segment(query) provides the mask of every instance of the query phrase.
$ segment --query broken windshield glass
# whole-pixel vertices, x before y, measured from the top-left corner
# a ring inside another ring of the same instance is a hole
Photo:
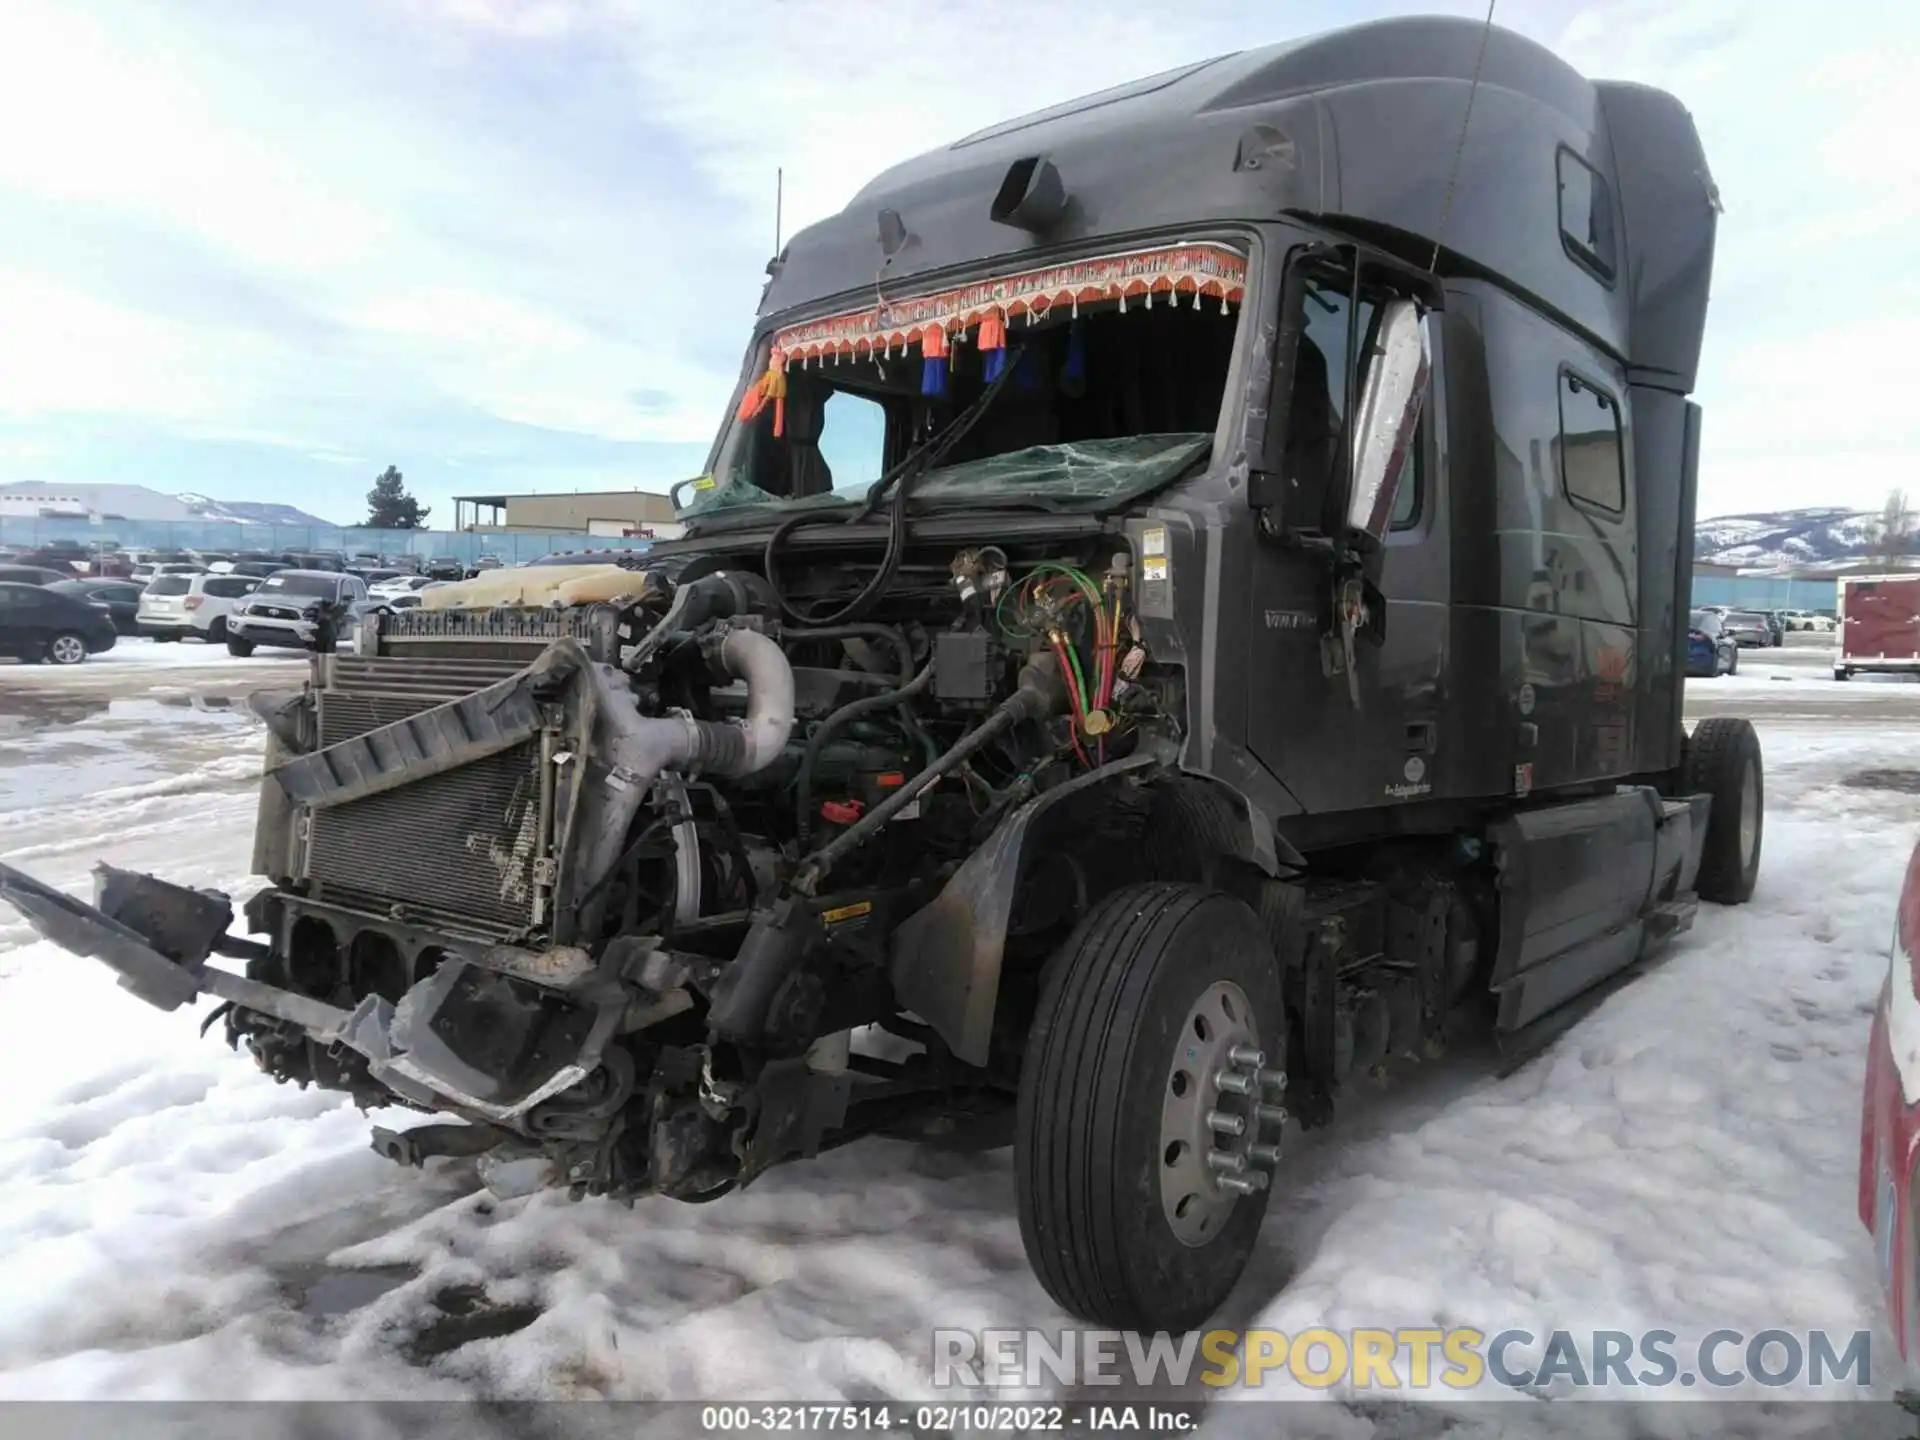
[[[1125,500],[1147,492],[1179,476],[1209,453],[1213,436],[1203,433],[1170,433],[1037,445],[929,471],[913,487],[916,502],[975,501],[985,504],[1031,500],[1068,505]],[[784,510],[853,504],[863,500],[875,477],[869,476],[799,500],[771,494],[734,473],[725,482],[706,477],[681,488],[676,497],[678,516],[685,519],[751,506],[777,506]]]

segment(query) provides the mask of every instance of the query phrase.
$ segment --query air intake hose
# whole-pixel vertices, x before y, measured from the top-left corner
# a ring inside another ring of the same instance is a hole
[[[592,839],[583,846],[580,904],[596,893],[623,851],[630,826],[658,776],[665,770],[742,777],[765,767],[782,752],[794,723],[795,691],[791,668],[777,643],[755,630],[726,630],[709,653],[725,675],[745,681],[748,692],[747,714],[739,721],[701,721],[685,715],[651,717],[638,714],[617,670],[589,663],[584,670],[606,738],[596,758],[605,768],[604,779],[588,802]]]

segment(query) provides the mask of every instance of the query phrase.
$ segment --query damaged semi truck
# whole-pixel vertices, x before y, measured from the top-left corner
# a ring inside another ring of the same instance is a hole
[[[527,593],[503,598],[494,576],[363,621],[356,652],[317,656],[305,689],[255,701],[270,731],[244,928],[225,897],[102,866],[91,906],[6,870],[0,888],[49,938],[113,966],[136,996],[168,1009],[211,996],[228,1039],[275,1077],[449,1118],[375,1135],[395,1160],[470,1154],[497,1192],[713,1200],[779,1163],[871,1134],[1013,1147],[1022,1237],[1045,1289],[1078,1317],[1138,1329],[1192,1327],[1222,1301],[1244,1266],[1285,1159],[1287,1124],[1323,1125],[1356,1075],[1438,1050],[1467,1015],[1525,1055],[1709,902],[1745,901],[1761,855],[1762,758],[1745,721],[1682,722],[1701,349],[1718,204],[1691,118],[1664,92],[1587,80],[1526,39],[1464,21],[1394,20],[1189,66],[985,130],[887,172],[779,253],[709,473],[675,489],[687,536],[653,546],[634,571],[507,572]]]

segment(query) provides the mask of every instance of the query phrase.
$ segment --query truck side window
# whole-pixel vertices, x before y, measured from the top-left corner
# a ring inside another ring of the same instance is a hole
[[[1624,456],[1618,400],[1572,372],[1562,369],[1559,384],[1561,432],[1558,444],[1560,469],[1564,491],[1573,500],[1619,515],[1625,511]]]
[[[1353,322],[1351,297],[1340,278],[1310,281],[1305,296],[1305,322],[1293,368],[1292,394],[1287,414],[1284,465],[1289,487],[1286,509],[1289,525],[1319,531],[1327,524],[1326,505],[1335,474],[1347,403],[1346,363]],[[1359,317],[1363,335],[1372,315],[1373,305],[1362,299]]]
[[[1557,152],[1560,227],[1564,245],[1571,257],[1610,285],[1616,270],[1613,214],[1610,190],[1602,176],[1564,145]]]
[[[1340,442],[1349,401],[1346,367],[1349,340],[1364,353],[1376,310],[1375,302],[1362,296],[1356,310],[1345,279],[1333,276],[1308,283],[1305,322],[1293,371],[1293,389],[1288,413],[1284,465],[1289,484],[1287,511],[1289,525],[1317,531],[1330,522],[1325,513],[1328,492],[1335,479]],[[1419,444],[1408,458],[1396,490],[1390,528],[1408,530],[1419,522],[1421,511]]]

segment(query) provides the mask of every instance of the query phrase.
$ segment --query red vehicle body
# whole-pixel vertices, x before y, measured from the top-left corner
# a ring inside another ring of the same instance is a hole
[[[1860,1216],[1874,1237],[1881,1279],[1901,1354],[1912,1364],[1920,1358],[1920,1214],[1916,1214],[1916,1165],[1920,1163],[1920,848],[1918,844],[1909,860],[1899,907],[1888,977],[1882,988],[1872,1027],[1863,1106],[1858,1202]]]
[[[1834,679],[1846,680],[1856,673],[1879,671],[1920,671],[1920,572],[1841,578],[1838,583],[1839,655],[1834,664]]]

